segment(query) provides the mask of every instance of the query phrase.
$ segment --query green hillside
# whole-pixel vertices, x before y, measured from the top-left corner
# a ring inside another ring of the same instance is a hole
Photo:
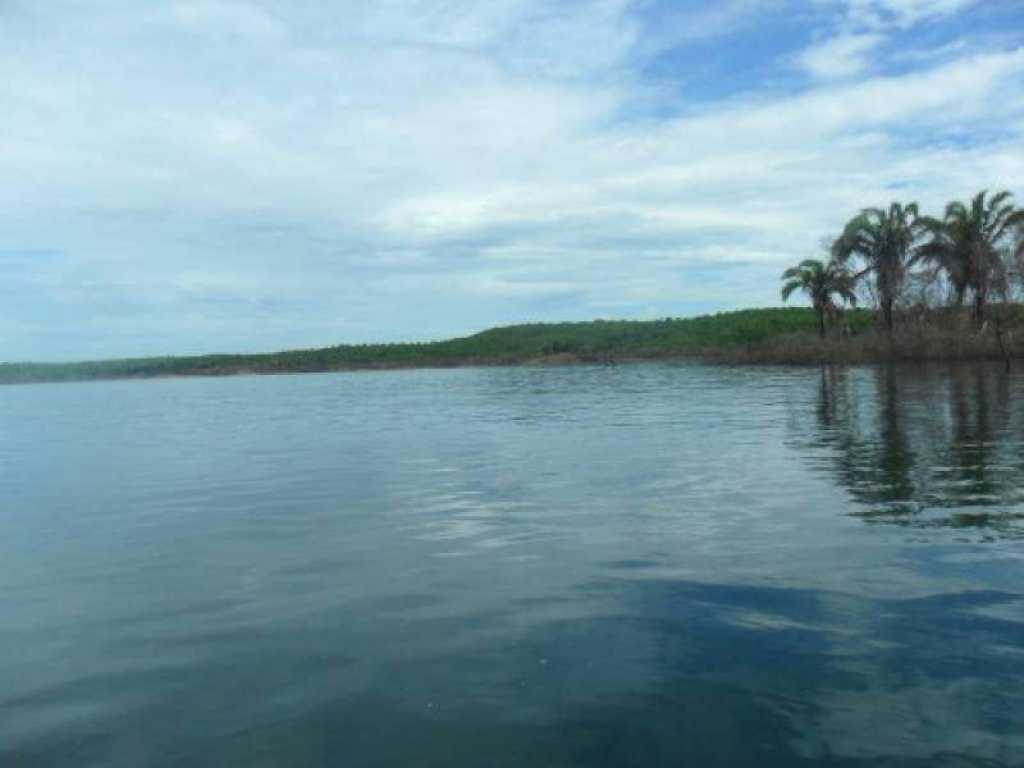
[[[685,319],[668,318],[654,321],[597,321],[564,323],[537,323],[495,328],[466,337],[437,342],[345,345],[265,354],[143,358],[67,363],[0,363],[0,383],[16,383],[188,375],[224,375],[242,373],[312,372],[372,368],[515,364],[547,360],[649,359],[697,354],[705,350],[738,347],[789,334],[811,332],[816,328],[816,318],[809,307],[736,311]],[[854,312],[849,315],[855,330],[867,327],[871,321],[868,312]]]

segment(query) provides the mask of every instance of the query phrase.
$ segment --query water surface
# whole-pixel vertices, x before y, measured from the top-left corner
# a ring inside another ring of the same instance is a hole
[[[613,367],[472,369],[29,386],[0,388],[0,764],[23,766],[545,766],[1024,765],[1024,377],[990,368],[788,369],[637,365]]]

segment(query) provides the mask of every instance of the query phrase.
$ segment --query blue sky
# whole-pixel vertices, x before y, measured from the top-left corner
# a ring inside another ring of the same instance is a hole
[[[931,209],[989,186],[1024,191],[1024,7],[1018,0],[723,0],[715,3],[642,0],[379,0],[373,3],[265,0],[146,2],[131,0],[0,0],[0,355],[0,360],[63,359],[219,351],[260,351],[345,342],[440,338],[519,321],[679,316],[739,307],[778,304],[778,274],[791,262],[819,254],[822,241],[860,207],[912,199]]]

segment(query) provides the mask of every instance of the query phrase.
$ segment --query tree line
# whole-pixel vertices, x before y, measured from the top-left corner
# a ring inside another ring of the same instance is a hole
[[[785,302],[797,290],[808,295],[817,318],[819,335],[825,337],[827,324],[837,325],[843,316],[843,305],[854,307],[865,298],[877,308],[879,324],[889,333],[895,328],[902,310],[926,310],[942,305],[960,308],[969,300],[971,318],[978,328],[985,327],[993,302],[1010,302],[1017,293],[1024,292],[1024,209],[1014,206],[1012,193],[1004,191],[991,195],[984,189],[967,202],[955,201],[948,204],[941,218],[921,214],[917,203],[893,203],[887,208],[866,208],[851,219],[828,247],[829,259],[807,259],[783,272],[782,298]]]

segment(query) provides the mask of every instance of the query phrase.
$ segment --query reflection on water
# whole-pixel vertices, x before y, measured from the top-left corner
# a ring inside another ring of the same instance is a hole
[[[1021,505],[1024,500],[1024,408],[1010,396],[1012,379],[1000,366],[978,366],[934,369],[888,367],[870,370],[822,369],[815,411],[818,429],[811,444],[830,449],[827,471],[861,504],[852,513],[870,522],[882,522],[924,528],[938,526],[982,530],[993,536],[1019,536],[1023,533]]]
[[[0,741],[0,765],[33,766],[877,766],[1011,766],[1024,764],[1024,540],[1021,536],[1024,378],[986,368],[825,370],[639,365],[550,369],[493,369],[105,383],[0,389]]]

